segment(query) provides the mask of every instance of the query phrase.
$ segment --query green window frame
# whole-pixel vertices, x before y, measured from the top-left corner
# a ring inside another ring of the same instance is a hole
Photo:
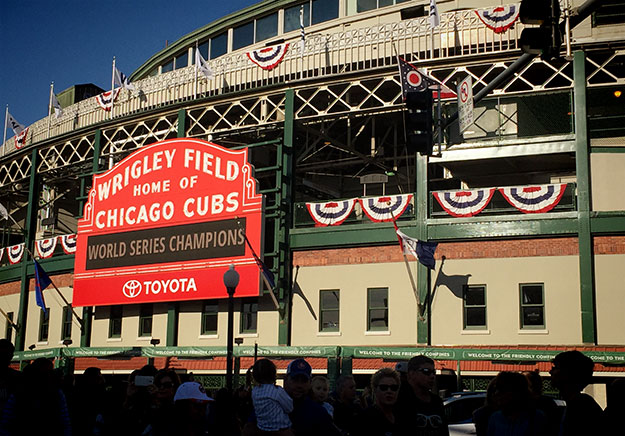
[[[109,321],[109,327],[108,338],[121,338],[122,329],[123,311],[123,305],[117,305],[115,306],[110,306]]]
[[[388,292],[388,288],[367,288],[367,331],[389,331],[389,315]]]
[[[257,333],[258,313],[258,303],[257,299],[244,299],[241,301],[240,322],[240,333]]]
[[[153,319],[153,304],[144,304],[140,306],[139,323],[139,329],[138,333],[139,337],[149,337],[152,335]]]
[[[340,289],[333,289],[331,290],[320,290],[319,295],[319,332],[336,332],[340,331]]]
[[[44,342],[48,341],[49,333],[49,327],[50,309],[46,307],[46,312],[44,312],[42,308],[40,311],[40,317],[38,337],[38,342]]]
[[[486,290],[486,285],[466,285],[463,289],[463,328],[466,330],[482,330],[487,328],[487,313]]]
[[[7,318],[5,332],[5,339],[12,341],[12,337],[13,329],[11,324],[14,320],[14,312],[8,312],[7,314]]]
[[[202,309],[201,320],[201,326],[200,335],[216,335],[218,330],[218,315],[219,311],[218,307],[218,303],[214,301],[208,301],[203,303]]]
[[[61,334],[61,340],[71,339],[72,331],[72,308],[69,304],[63,307],[62,315]]]
[[[544,329],[546,325],[545,318],[545,314],[544,283],[528,283],[519,285],[520,307],[520,329]]]

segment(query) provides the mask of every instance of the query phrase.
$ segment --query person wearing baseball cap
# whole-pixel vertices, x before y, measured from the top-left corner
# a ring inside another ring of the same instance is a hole
[[[171,421],[176,423],[177,428],[175,434],[186,435],[205,435],[207,431],[207,410],[208,404],[214,400],[209,397],[201,384],[197,382],[185,382],[179,386],[174,396],[174,412],[176,418]]]

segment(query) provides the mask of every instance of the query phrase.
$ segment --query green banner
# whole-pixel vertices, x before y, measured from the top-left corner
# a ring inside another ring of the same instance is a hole
[[[216,356],[227,356],[227,351],[226,347],[199,347],[185,346],[183,347],[144,347],[142,350],[142,355],[148,357],[169,357],[192,358],[210,358]]]
[[[115,358],[117,357],[122,358],[137,357],[142,356],[141,347],[67,347],[61,349],[61,353],[63,356],[74,357],[102,357]]]
[[[15,361],[32,360],[43,357],[48,359],[55,358],[60,356],[60,350],[57,348],[51,348],[49,349],[43,349],[39,350],[15,352],[12,360]]]
[[[287,358],[308,357],[336,357],[339,351],[339,347],[316,347],[312,346],[308,347],[301,347],[297,346],[293,347],[283,346],[259,346],[257,350],[257,355],[261,357],[283,357]],[[251,346],[245,346],[243,347],[235,347],[234,351],[234,355],[238,357],[253,357],[255,352],[255,347]]]

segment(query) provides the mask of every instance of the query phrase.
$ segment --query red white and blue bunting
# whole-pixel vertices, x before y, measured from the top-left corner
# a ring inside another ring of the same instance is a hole
[[[74,254],[76,251],[76,234],[70,234],[68,235],[60,235],[58,238],[60,239],[63,250],[65,254]]]
[[[44,259],[51,257],[53,254],[57,244],[57,238],[55,237],[53,238],[49,238],[35,241],[35,246],[37,254],[39,258]]]
[[[8,258],[11,265],[19,263],[22,259],[24,254],[24,248],[25,244],[21,243],[13,246],[8,247],[7,250]]]
[[[387,222],[399,218],[404,212],[412,200],[413,194],[404,194],[400,195],[361,198],[359,201],[365,214],[374,222]]]
[[[479,10],[475,11],[479,18],[485,25],[496,33],[502,33],[512,27],[518,18],[520,9],[518,4],[511,4],[513,5],[497,6],[492,8]]]
[[[320,203],[306,203],[306,206],[315,223],[315,226],[329,226],[340,225],[345,221],[352,211],[357,201],[356,198],[352,199]]]
[[[15,145],[16,149],[20,149],[26,145],[27,136],[29,128],[27,126],[22,132],[17,135],[15,135]]]
[[[110,111],[114,102],[119,94],[121,88],[117,88],[111,91],[104,92],[96,96],[96,100],[99,106],[105,111]]]
[[[433,195],[444,210],[451,215],[455,217],[468,217],[476,215],[482,211],[490,201],[494,193],[496,188],[487,188],[483,189],[456,191],[450,191],[434,192]]]
[[[547,212],[554,208],[560,201],[566,189],[567,184],[549,184],[551,185],[529,186],[524,186],[499,188],[499,191],[510,204],[519,210],[525,213],[540,213]]]
[[[251,61],[260,67],[265,70],[270,70],[276,67],[284,57],[289,46],[288,42],[276,45],[267,47],[247,52],[246,54]]]

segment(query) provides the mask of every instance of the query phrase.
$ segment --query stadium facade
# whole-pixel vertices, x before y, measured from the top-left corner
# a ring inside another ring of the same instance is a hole
[[[439,26],[431,27],[428,0],[266,0],[194,31],[149,58],[129,79],[134,88],[82,99],[78,88],[66,91],[62,116],[42,119],[29,126],[23,145],[9,138],[0,161],[0,200],[15,221],[4,220],[0,294],[5,335],[17,343],[16,361],[44,355],[80,370],[92,365],[123,374],[153,358],[157,366],[184,367],[198,374],[224,375],[228,298],[72,307],[76,233],[96,174],[106,173],[131,154],[164,139],[187,138],[209,141],[231,150],[247,149],[259,193],[264,195],[264,241],[260,255],[275,277],[275,300],[261,281],[259,297],[235,298],[236,363],[245,369],[254,353],[282,358],[304,355],[312,359],[316,371],[365,373],[422,352],[435,358],[441,374],[462,375],[466,387],[480,387],[479,378],[507,368],[538,368],[545,374],[551,358],[561,350],[575,348],[590,354],[596,362],[597,389],[625,372],[625,196],[625,95],[625,13],[617,1],[599,2],[592,15],[573,22],[570,52],[552,60],[522,54],[518,40],[525,26],[513,15],[519,6],[492,0],[438,0]],[[405,113],[397,55],[443,84],[441,111],[446,121],[457,112],[456,85],[470,75],[473,94],[488,93],[475,104],[473,125],[460,134],[457,122],[450,122],[431,156],[419,155],[405,143]],[[421,241],[438,242],[433,271],[403,253],[388,213],[376,209],[396,201],[393,215],[403,233]],[[32,252],[68,303],[50,286],[44,291],[49,317],[36,304]],[[195,68],[196,50],[206,59],[212,78]],[[300,26],[300,10],[305,28],[304,43]],[[507,13],[509,22],[495,20]]]

